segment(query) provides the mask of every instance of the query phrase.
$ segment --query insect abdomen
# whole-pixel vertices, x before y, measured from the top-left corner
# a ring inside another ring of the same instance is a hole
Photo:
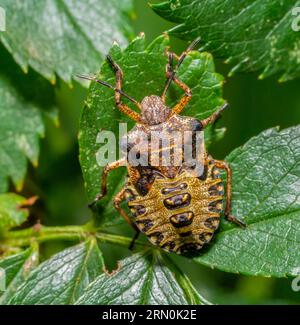
[[[221,179],[216,174],[214,166],[210,166],[205,180],[201,180],[195,177],[191,177],[185,172],[174,179],[156,179],[153,184],[149,192],[144,196],[137,195],[127,203],[133,213],[135,223],[142,232],[146,234],[151,242],[170,252],[175,252],[179,254],[189,255],[199,251],[204,245],[210,241],[215,231],[219,227],[220,214],[222,210],[223,196],[223,185]]]

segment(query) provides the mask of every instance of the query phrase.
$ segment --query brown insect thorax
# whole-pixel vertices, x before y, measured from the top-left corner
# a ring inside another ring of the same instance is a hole
[[[126,185],[126,198],[131,211],[133,220],[141,232],[145,233],[152,243],[170,252],[186,255],[196,255],[202,247],[210,241],[219,225],[220,217],[223,208],[224,190],[220,174],[213,161],[206,153],[204,143],[200,141],[200,149],[195,148],[198,141],[197,134],[203,129],[200,121],[194,118],[172,114],[170,109],[162,103],[161,97],[151,96],[143,100],[141,106],[141,113],[143,124],[137,124],[121,141],[122,151],[127,153],[127,161],[128,179]],[[187,146],[190,148],[195,163],[191,164],[185,156]]]
[[[157,125],[166,121],[168,118],[171,112],[171,110],[163,103],[162,99],[158,96],[152,95],[153,96],[149,96],[145,97],[141,103],[141,118],[143,122],[144,123],[151,126],[152,125]]]

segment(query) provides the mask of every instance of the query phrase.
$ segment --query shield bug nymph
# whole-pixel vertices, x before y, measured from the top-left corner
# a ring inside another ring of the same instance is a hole
[[[89,77],[81,76],[86,79],[95,81],[115,91],[115,103],[119,110],[134,120],[136,124],[121,141],[123,150],[130,154],[139,142],[139,152],[135,152],[138,162],[134,164],[127,156],[117,161],[108,164],[103,171],[101,193],[96,197],[91,206],[105,196],[107,191],[107,176],[109,172],[122,166],[126,166],[128,174],[126,183],[120,192],[114,197],[114,205],[117,210],[136,231],[145,233],[152,243],[167,251],[185,255],[193,255],[198,253],[204,245],[210,241],[219,225],[221,214],[223,210],[226,219],[238,225],[245,226],[242,222],[231,215],[231,188],[232,172],[230,166],[225,161],[215,160],[206,152],[204,142],[200,147],[200,153],[194,150],[197,146],[198,141],[195,135],[217,120],[228,105],[224,105],[206,119],[200,120],[190,117],[180,116],[182,111],[188,104],[192,96],[191,90],[187,85],[177,78],[176,73],[187,55],[199,43],[197,38],[179,57],[168,51],[168,62],[166,68],[166,84],[161,96],[150,95],[144,98],[140,103],[122,91],[122,84],[123,72],[116,62],[109,56],[107,58],[116,75],[116,83],[115,88],[104,81]],[[172,81],[184,91],[184,95],[172,109],[166,105],[166,93]],[[193,156],[196,160],[196,167],[188,163],[185,153],[187,141],[191,143]],[[166,146],[162,144],[154,150],[152,139],[162,134],[164,139],[170,140]],[[134,111],[122,102],[122,96],[126,97],[140,109],[140,113]],[[174,138],[174,132],[178,135],[189,132],[190,136],[188,140],[178,141]],[[226,194],[220,174],[220,169],[224,169],[227,175]],[[120,204],[126,200],[132,215],[128,215]],[[170,153],[169,162],[165,162],[165,150]],[[158,157],[158,163],[154,164],[152,159]],[[180,164],[174,162],[181,155]],[[145,135],[141,143],[141,133]],[[174,59],[178,62],[174,68]],[[222,204],[226,201],[224,210]]]

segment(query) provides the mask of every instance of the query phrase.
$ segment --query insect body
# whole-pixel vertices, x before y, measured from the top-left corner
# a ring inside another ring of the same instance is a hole
[[[207,126],[215,122],[227,105],[223,106],[209,117],[201,121],[194,118],[179,115],[191,98],[191,89],[176,77],[176,71],[188,53],[198,43],[197,39],[180,57],[176,57],[178,61],[177,66],[173,68],[174,53],[168,53],[169,59],[166,69],[166,85],[161,97],[152,95],[145,97],[140,104],[121,90],[123,72],[119,66],[108,56],[108,60],[116,73],[116,86],[112,87],[103,81],[95,79],[91,79],[115,90],[115,99],[117,107],[124,113],[136,121],[136,125],[122,140],[122,149],[128,153],[139,143],[139,148],[143,148],[138,153],[139,163],[134,165],[127,159],[123,158],[106,166],[102,176],[102,192],[94,199],[93,205],[106,194],[107,186],[107,176],[110,171],[125,165],[127,166],[128,176],[126,184],[114,199],[114,206],[130,225],[139,232],[144,232],[151,242],[170,252],[186,255],[193,255],[198,253],[204,245],[210,241],[219,224],[224,201],[224,188],[219,169],[224,169],[227,173],[226,200],[224,214],[227,219],[239,225],[244,226],[242,222],[230,215],[231,205],[231,179],[232,173],[229,165],[223,161],[214,160],[206,151],[203,143],[202,151],[194,153],[200,170],[189,164],[184,155],[184,149],[180,151],[186,142],[190,142],[193,150],[197,142],[196,133],[203,130]],[[165,101],[166,93],[172,81],[186,92],[181,100],[172,109],[166,106]],[[168,146],[161,146],[155,151],[152,147],[152,139],[164,132],[163,138],[172,138]],[[176,132],[190,132],[190,138],[178,143],[170,136]],[[141,110],[140,114],[132,110],[121,101],[121,96],[125,96],[135,104]],[[126,200],[133,216],[128,216],[126,212],[120,205],[123,200]],[[162,163],[165,149],[169,149],[171,160],[166,164]],[[153,156],[159,157],[160,163],[155,165],[151,163]],[[182,164],[175,164],[174,161],[180,155]],[[142,143],[139,136],[142,132],[145,136]]]

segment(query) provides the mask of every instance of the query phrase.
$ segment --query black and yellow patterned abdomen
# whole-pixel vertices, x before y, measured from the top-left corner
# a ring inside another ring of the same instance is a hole
[[[219,176],[219,172],[213,164],[209,164],[207,172],[207,177],[203,180],[191,176],[185,171],[175,179],[161,178],[155,179],[148,193],[144,196],[138,195],[132,186],[128,186],[128,191],[135,195],[131,195],[127,203],[133,214],[134,221],[141,232],[145,233],[151,242],[156,245],[167,251],[185,255],[195,253],[201,249],[203,245],[209,242],[219,225],[223,202],[224,194],[222,181]]]

